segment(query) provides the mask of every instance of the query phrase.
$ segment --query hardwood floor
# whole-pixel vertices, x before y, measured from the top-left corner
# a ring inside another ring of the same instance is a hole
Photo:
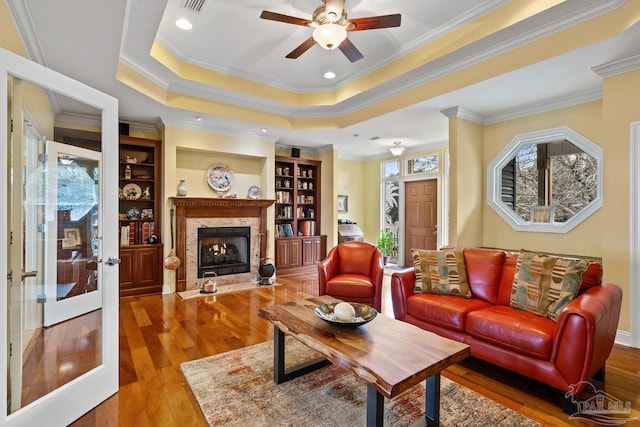
[[[258,317],[257,313],[260,307],[317,295],[317,281],[314,276],[299,275],[277,278],[284,285],[184,300],[175,294],[121,298],[120,303],[120,385],[119,392],[75,422],[72,426],[205,426],[206,422],[180,370],[180,363],[270,340],[273,336],[272,324]],[[557,405],[557,392],[541,384],[475,359],[468,359],[443,371],[444,375],[546,425],[553,426],[584,426],[597,425],[578,420],[571,420]],[[625,402],[630,401],[636,417],[640,408],[640,350],[616,346],[607,364],[606,385],[598,384],[599,388]]]

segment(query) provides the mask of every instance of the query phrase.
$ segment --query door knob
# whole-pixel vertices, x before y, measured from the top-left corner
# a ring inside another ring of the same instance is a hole
[[[109,257],[106,262],[107,265],[112,266],[119,264],[122,261],[118,258],[113,257]]]

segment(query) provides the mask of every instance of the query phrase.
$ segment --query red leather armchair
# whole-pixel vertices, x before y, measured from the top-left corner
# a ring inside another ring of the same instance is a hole
[[[332,248],[324,260],[318,264],[319,295],[329,295],[345,301],[366,304],[381,312],[381,303],[383,272],[382,254],[377,247],[369,243],[361,241],[347,241]]]

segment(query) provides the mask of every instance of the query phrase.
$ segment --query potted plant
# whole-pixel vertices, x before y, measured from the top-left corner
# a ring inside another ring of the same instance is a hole
[[[382,229],[379,236],[377,240],[377,246],[380,250],[383,256],[383,261],[386,266],[389,257],[392,253],[394,246],[394,235],[390,230],[386,229]]]

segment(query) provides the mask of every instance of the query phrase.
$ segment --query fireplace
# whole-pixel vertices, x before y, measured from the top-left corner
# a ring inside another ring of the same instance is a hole
[[[182,262],[175,274],[176,291],[197,289],[201,280],[201,273],[198,266],[200,253],[198,241],[198,228],[245,228],[249,229],[250,236],[247,243],[248,248],[240,251],[244,254],[248,254],[248,259],[244,261],[249,266],[245,273],[231,273],[218,278],[218,285],[241,283],[257,280],[260,259],[267,257],[267,242],[269,238],[267,230],[267,208],[273,204],[275,200],[271,199],[255,199],[170,197],[170,200],[176,208],[175,214],[176,222],[176,241],[175,252]]]
[[[217,276],[250,272],[250,247],[251,227],[203,227],[197,229],[198,263],[198,278],[202,278],[205,272],[215,272]]]

